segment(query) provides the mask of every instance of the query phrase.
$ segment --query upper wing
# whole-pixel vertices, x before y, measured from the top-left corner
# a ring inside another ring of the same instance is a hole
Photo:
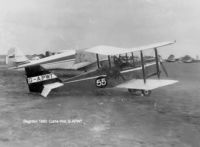
[[[165,42],[162,42],[149,45],[145,46],[138,47],[132,48],[121,48],[109,46],[98,46],[87,49],[86,51],[89,52],[97,54],[106,55],[112,55],[110,56],[116,55],[128,53],[132,52],[136,52],[137,51],[151,49],[156,48],[168,45],[175,43],[177,41],[169,41]]]
[[[149,79],[145,82],[147,83],[144,83],[143,79],[133,79],[131,80],[126,82],[118,85],[118,86],[115,87],[119,88],[134,89],[147,90],[151,90],[161,87],[173,84],[179,82],[175,80],[169,80],[153,79]]]

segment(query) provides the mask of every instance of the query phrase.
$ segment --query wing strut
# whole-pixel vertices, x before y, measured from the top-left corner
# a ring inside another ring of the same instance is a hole
[[[109,68],[111,68],[111,59],[109,54],[108,58],[109,64]]]
[[[156,63],[157,75],[160,80],[160,73],[159,66],[159,62],[158,55],[157,48],[154,48],[155,53]]]
[[[135,67],[134,55],[133,52],[131,53],[133,62],[133,67]]]
[[[141,61],[142,68],[143,76],[144,83],[146,83],[146,77],[144,64],[143,53],[144,52],[140,51]]]
[[[128,54],[126,52],[126,63],[128,63]]]
[[[100,67],[99,62],[99,58],[98,54],[96,54],[97,62],[98,69]]]
[[[132,51],[131,55],[133,62],[133,68],[134,66],[134,58],[133,53]]]

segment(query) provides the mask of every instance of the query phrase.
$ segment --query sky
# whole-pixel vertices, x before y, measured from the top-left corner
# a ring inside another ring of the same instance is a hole
[[[6,54],[8,49],[14,47],[20,49],[27,54],[42,53],[48,50],[55,51],[70,49],[78,49],[92,47],[98,45],[109,45],[119,47],[133,47],[146,45],[158,42],[176,40],[176,44],[159,49],[159,53],[163,56],[167,56],[174,53],[177,56],[182,56],[188,54],[193,56],[200,55],[199,47],[200,43],[200,1],[196,0],[113,0],[0,0],[0,54]]]

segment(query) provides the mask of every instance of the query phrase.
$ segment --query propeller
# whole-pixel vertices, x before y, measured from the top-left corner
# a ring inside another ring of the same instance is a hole
[[[160,65],[166,76],[168,77],[168,73],[162,61],[164,60],[160,57],[162,56],[159,56],[159,59]]]
[[[160,64],[166,76],[168,77],[168,73],[163,63],[164,62],[160,62]]]

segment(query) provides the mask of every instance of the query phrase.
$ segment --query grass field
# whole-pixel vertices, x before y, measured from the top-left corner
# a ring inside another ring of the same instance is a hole
[[[92,92],[78,89],[79,85],[77,83],[77,89],[71,90],[64,93],[52,93],[47,100],[38,95],[29,94],[24,78],[21,72],[12,71],[8,71],[2,66],[0,70],[0,146],[11,147],[76,147],[167,147],[200,147],[200,63],[185,64],[181,63],[167,63],[166,66],[168,70],[170,78],[181,81],[179,83],[169,86],[154,90],[150,97],[135,97],[131,95],[126,91],[112,90],[103,90]]]

